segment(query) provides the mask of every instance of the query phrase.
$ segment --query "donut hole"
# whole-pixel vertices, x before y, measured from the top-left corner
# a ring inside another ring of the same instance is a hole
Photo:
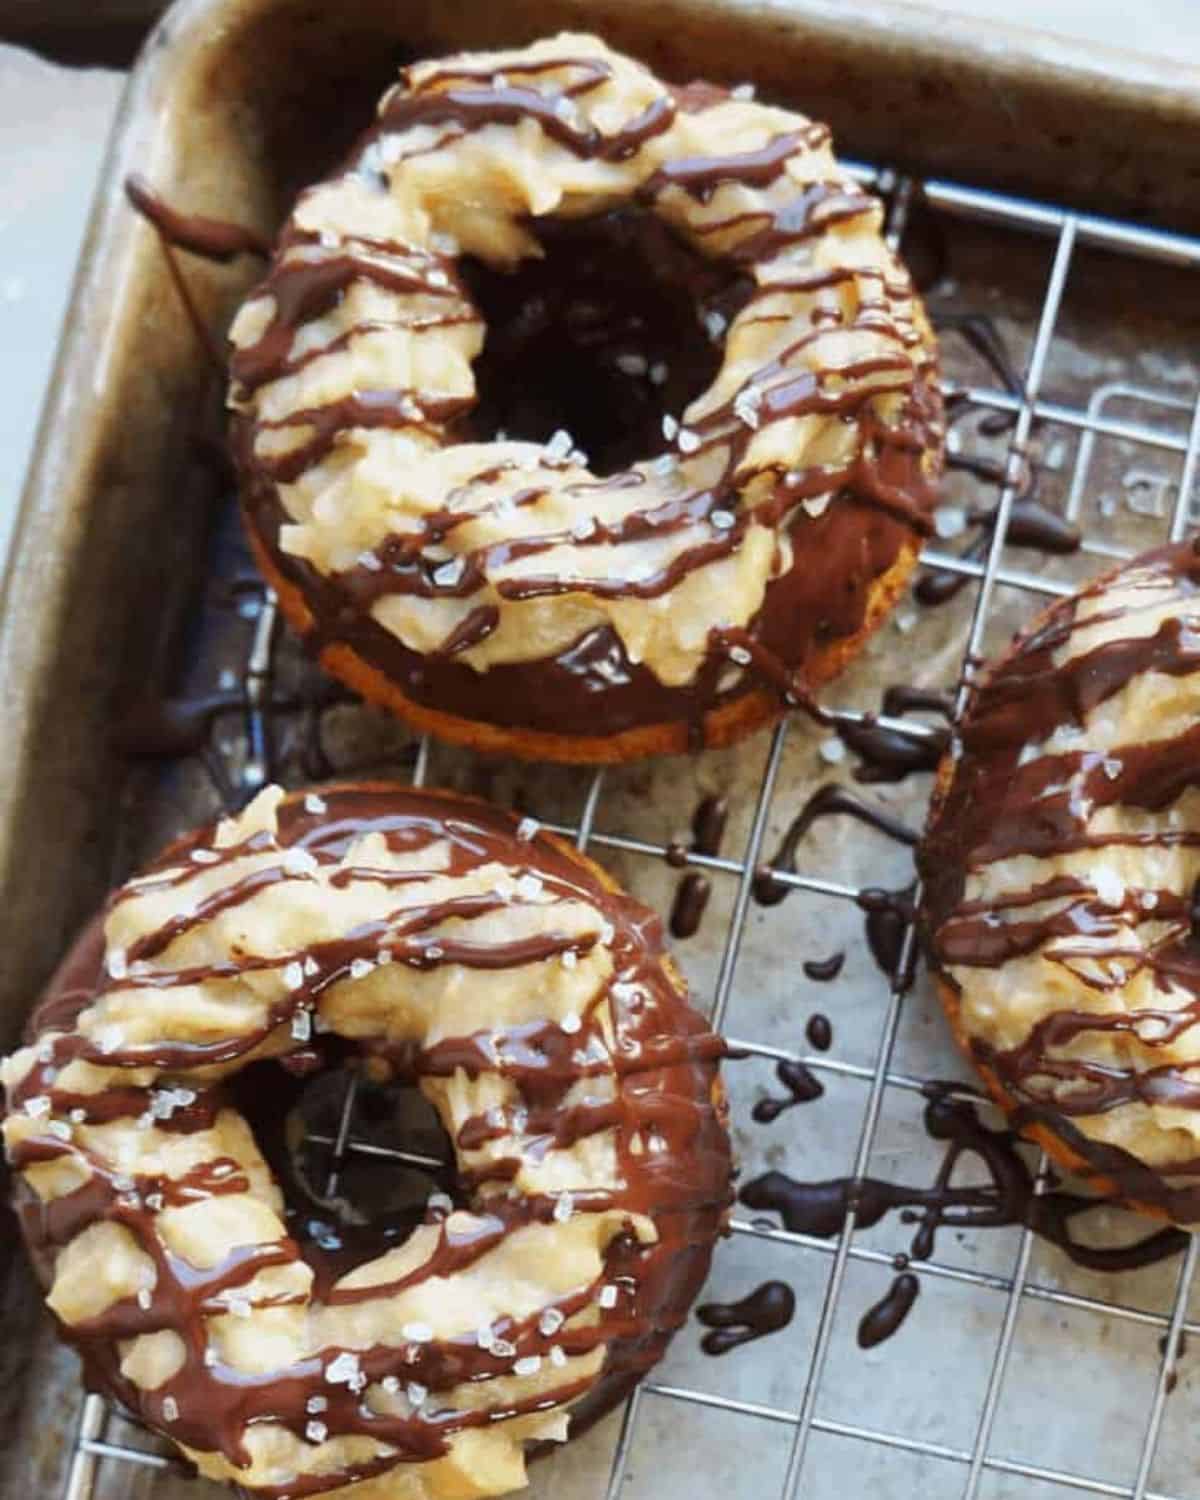
[[[456,1196],[457,1178],[453,1146],[432,1105],[415,1086],[403,1083],[379,1084],[334,1065],[307,1077],[294,1078],[275,1065],[261,1063],[240,1074],[237,1100],[284,1195],[289,1229],[321,1284],[330,1282],[365,1261],[401,1245],[425,1218],[427,1201],[434,1193]],[[349,1132],[352,1145],[337,1164],[335,1151],[347,1090],[353,1084],[355,1092]]]
[[[459,267],[488,328],[483,351],[474,364],[479,400],[461,435],[464,440],[489,441],[500,435],[545,443],[559,429],[567,431],[599,475],[621,470],[664,449],[663,415],[676,417],[713,381],[722,361],[724,327],[750,295],[750,280],[698,255],[652,215],[634,208],[576,221],[548,220],[536,225],[545,256],[503,273],[466,257]]]

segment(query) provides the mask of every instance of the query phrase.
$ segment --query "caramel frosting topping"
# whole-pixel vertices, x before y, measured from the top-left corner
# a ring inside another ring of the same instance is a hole
[[[6,1150],[16,1170],[22,1227],[63,1332],[80,1350],[90,1379],[181,1446],[204,1473],[277,1500],[353,1485],[356,1497],[458,1497],[502,1494],[523,1484],[525,1443],[566,1437],[569,1410],[606,1380],[634,1377],[657,1359],[702,1280],[729,1201],[730,1160],[715,1072],[722,1045],[694,1011],[662,950],[657,920],[536,827],[462,798],[386,787],[353,787],[290,797],[270,787],[240,815],[182,842],[117,892],[62,968],[31,1025],[29,1042],[4,1063]],[[423,1224],[329,1279],[288,1231],[282,1194],[230,1089],[249,1065],[312,1055],[326,1044],[355,1049],[426,1095],[452,1141],[457,1169],[454,1199],[426,1205]]]
[[[975,1052],[1018,1106],[1018,1119],[1046,1124],[1099,1174],[1114,1179],[1127,1197],[1159,1207],[1181,1222],[1200,1223],[1200,732],[1200,555],[1190,542],[1145,555],[1051,608],[975,688],[961,729],[961,752],[927,833],[921,859],[928,887],[925,914],[933,958],[960,995],[960,1022]]]
[[[910,535],[925,528],[941,435],[932,336],[908,275],[881,238],[881,206],[835,163],[826,126],[709,85],[676,90],[590,35],[561,35],[526,48],[414,64],[381,102],[376,123],[341,173],[303,193],[282,233],[269,276],[243,306],[233,326],[231,405],[248,502],[261,527],[274,514],[277,551],[411,652],[485,673],[510,665],[557,660],[596,631],[616,639],[624,661],[666,689],[686,688],[702,676],[720,629],[753,627],[774,582],[796,576],[813,595],[827,587],[805,555],[827,510],[867,508]],[[463,257],[502,270],[539,256],[538,222],[595,218],[638,205],[700,257],[746,279],[747,298],[732,320],[707,315],[724,356],[713,384],[663,427],[665,446],[620,472],[597,476],[566,431],[546,443],[461,441],[461,420],[478,399],[473,364],[489,334],[461,275]],[[751,682],[735,655],[731,678]]]

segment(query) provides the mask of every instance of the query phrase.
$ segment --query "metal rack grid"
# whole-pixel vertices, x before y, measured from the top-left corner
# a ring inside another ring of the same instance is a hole
[[[807,1447],[818,1432],[949,1462],[962,1468],[962,1500],[976,1500],[985,1471],[1052,1483],[1075,1492],[1134,1500],[1197,1500],[1148,1489],[1174,1363],[1184,1334],[1200,1335],[1200,1324],[1186,1316],[1200,1245],[1193,1236],[1183,1257],[1168,1314],[1042,1285],[1029,1277],[1033,1231],[1023,1228],[1011,1276],[929,1260],[910,1262],[917,1275],[1001,1293],[1007,1300],[972,1444],[958,1447],[820,1416],[817,1406],[844,1279],[850,1261],[891,1265],[892,1255],[857,1242],[853,1196],[841,1230],[833,1241],[733,1217],[732,1233],[827,1256],[831,1259],[799,1408],[790,1410],[646,1379],[627,1402],[605,1489],[605,1500],[618,1500],[646,1394],[785,1425],[792,1435],[781,1500],[797,1500]],[[1165,539],[1180,540],[1197,521],[1191,504],[1200,465],[1200,391],[1191,402],[1145,388],[1114,383],[1097,388],[1083,409],[1042,398],[1043,378],[1076,247],[1089,246],[1200,272],[1200,240],[941,180],[916,181],[884,169],[851,165],[854,175],[885,197],[889,243],[899,244],[915,192],[943,213],[1048,238],[1054,243],[1051,265],[1019,394],[974,386],[953,388],[976,407],[1012,417],[995,520],[986,557],[978,561],[926,546],[923,563],[977,581],[978,587],[961,656],[956,712],[963,708],[971,666],[979,657],[997,585],[1040,597],[1069,595],[1073,585],[1004,564],[1006,534],[1031,430],[1042,419],[1081,434],[1066,508],[1077,512],[1095,442],[1102,437],[1122,439],[1182,456],[1182,467]],[[1129,1484],[1011,1459],[991,1450],[992,1433],[1022,1301],[1040,1301],[1161,1331],[1161,1359],[1134,1480]],[[796,1060],[816,1072],[858,1080],[867,1090],[850,1177],[865,1175],[887,1088],[919,1093],[926,1081],[893,1068],[892,1055],[917,940],[910,922],[883,1013],[874,1064],[867,1066],[730,1037],[731,1045],[763,1060]],[[690,852],[685,858],[691,868],[737,878],[738,885],[713,996],[711,1023],[720,1030],[726,1017],[772,798],[788,733],[786,719],[774,729],[741,858]],[[105,1440],[110,1410],[103,1397],[87,1395],[65,1488],[65,1500],[90,1500],[102,1460],[167,1470],[176,1464],[167,1455]],[[262,783],[276,610],[268,594],[256,627],[245,669],[247,757],[241,777],[247,791]],[[543,825],[578,845],[663,858],[667,846],[595,829],[606,773],[593,772],[576,822]],[[357,1152],[415,1162],[411,1155],[356,1139],[353,1128],[356,1082],[350,1079],[334,1134],[309,1138],[330,1150],[327,1185],[332,1191],[346,1157]],[[1148,423],[1109,416],[1105,406],[1118,396],[1191,412],[1187,437]],[[776,881],[807,893],[856,902],[856,887],[780,869]],[[1080,550],[1101,559],[1123,559],[1133,554],[1099,536],[1085,536]],[[871,715],[874,722],[913,735],[933,732],[916,722]],[[418,786],[426,779],[428,742],[419,742],[411,779]],[[1035,1191],[1045,1190],[1045,1154],[1039,1158]],[[860,722],[866,714],[843,709],[841,719]]]

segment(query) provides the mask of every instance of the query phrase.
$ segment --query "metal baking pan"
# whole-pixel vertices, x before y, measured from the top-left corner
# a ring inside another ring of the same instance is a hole
[[[100,187],[1,601],[0,866],[5,916],[0,1043],[8,1044],[70,935],[112,882],[161,842],[253,785],[268,760],[289,781],[336,772],[423,776],[518,804],[585,842],[644,898],[667,912],[681,876],[662,858],[706,794],[729,800],[723,845],[691,856],[712,887],[704,923],[677,947],[693,986],[753,1056],[728,1072],[744,1179],[776,1167],[810,1179],[860,1171],[927,1184],[943,1155],[921,1127],[922,1083],[961,1072],[922,981],[906,994],[874,967],[863,940],[862,886],[901,887],[911,876],[908,851],[851,818],[823,818],[798,842],[783,904],[755,901],[755,865],[775,855],[813,790],[832,779],[856,787],[841,746],[801,722],[730,751],[606,772],[518,767],[415,744],[402,727],[340,698],[275,626],[238,542],[219,442],[220,385],[184,315],[156,238],[127,208],[120,182],[140,170],[177,206],[272,229],[295,189],[334,161],[401,60],[461,46],[515,43],[560,27],[594,28],[668,75],[754,81],[763,93],[833,122],[843,154],[874,163],[908,256],[937,282],[930,304],[944,325],[947,378],[972,392],[975,414],[1012,417],[1038,457],[1041,501],[1085,534],[1070,556],[1005,545],[963,561],[961,539],[940,537],[934,547],[970,586],[937,610],[904,605],[834,695],[840,704],[872,710],[889,683],[953,684],[967,643],[991,650],[1042,602],[1125,552],[1193,523],[1200,302],[1200,103],[1190,71],[888,3],[752,5],[730,0],[512,0],[341,0],[183,0],[152,33],[129,85]],[[1073,1493],[1200,1497],[1193,1442],[1200,1397],[1178,1335],[1200,1332],[1189,1297],[1193,1254],[1112,1277],[1083,1270],[1015,1225],[941,1231],[912,1312],[895,1337],[865,1353],[855,1347],[858,1318],[885,1293],[913,1233],[893,1214],[869,1230],[790,1234],[739,1209],[739,1232],[718,1255],[708,1299],[730,1302],[769,1278],[793,1283],[798,1307],[787,1330],[712,1359],[689,1324],[624,1427],[617,1415],[536,1471],[533,1492],[562,1500],[790,1493],[1060,1500]],[[148,1435],[89,1401],[81,1426],[76,1361],[56,1344],[17,1253],[5,1282],[5,1336],[0,1342],[0,1483],[11,1496],[180,1497],[195,1493]],[[993,504],[1013,429],[967,422],[959,436],[985,460],[947,485],[951,512]],[[180,261],[195,303],[217,335],[256,267]],[[767,1128],[750,1121],[779,1057],[804,1059],[825,1090]],[[998,332],[1027,379],[1006,384],[962,333],[964,314]],[[865,789],[875,806],[919,826],[928,777]],[[800,963],[847,950],[836,991],[803,975]],[[815,1009],[833,1016],[833,1049],[811,1049],[803,1025]],[[1100,1240],[1139,1231],[1105,1209],[1088,1231]],[[162,714],[166,693],[190,695],[191,713]]]

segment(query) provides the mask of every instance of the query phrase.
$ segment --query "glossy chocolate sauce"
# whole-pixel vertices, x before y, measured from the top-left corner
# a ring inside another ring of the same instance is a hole
[[[678,881],[668,924],[671,935],[679,940],[689,938],[699,930],[711,893],[711,881],[700,871],[689,871]],[[724,798],[708,796],[698,804],[692,819],[692,851],[711,856],[719,855],[728,816],[728,805]],[[667,858],[671,862],[670,850]]]
[[[920,1291],[920,1281],[914,1273],[906,1271],[896,1275],[882,1299],[863,1314],[857,1329],[857,1344],[862,1349],[871,1348],[891,1337],[902,1325],[916,1301]]]
[[[432,1258],[389,1287],[357,1291],[333,1285],[311,1243],[292,1238],[238,1249],[204,1272],[171,1254],[154,1228],[161,1206],[246,1189],[236,1162],[206,1162],[180,1180],[115,1174],[75,1141],[38,1133],[15,1152],[14,1167],[71,1155],[88,1169],[84,1186],[44,1205],[18,1181],[18,1208],[26,1239],[42,1279],[49,1281],[57,1252],[88,1224],[102,1220],[122,1224],[154,1260],[158,1280],[149,1298],[120,1300],[94,1319],[61,1330],[82,1354],[88,1381],[179,1442],[243,1463],[246,1424],[277,1421],[303,1435],[314,1395],[326,1400],[320,1419],[329,1434],[367,1434],[397,1446],[397,1455],[292,1482],[286,1494],[309,1494],[442,1453],[453,1432],[582,1397],[585,1415],[596,1416],[658,1358],[702,1282],[729,1204],[730,1152],[713,1086],[722,1045],[687,1004],[662,967],[658,919],[625,896],[602,888],[576,861],[548,840],[518,841],[512,818],[478,803],[388,787],[325,790],[326,812],[314,815],[297,795],[281,806],[278,846],[303,849],[321,863],[336,862],[363,833],[376,832],[396,851],[417,851],[440,838],[449,842],[451,875],[493,860],[536,873],[547,893],[590,902],[612,928],[613,979],[595,1002],[608,1004],[616,1036],[610,1060],[594,1006],[570,1037],[554,1022],[522,1024],[400,1049],[370,1039],[359,1044],[403,1081],[452,1071],[499,1071],[516,1083],[529,1114],[529,1133],[547,1143],[570,1143],[603,1128],[616,1131],[621,1188],[574,1194],[576,1213],[615,1207],[652,1215],[660,1237],[652,1246],[621,1233],[608,1247],[603,1275],[619,1295],[594,1326],[542,1333],[537,1319],[498,1319],[494,1332],[517,1351],[511,1358],[478,1347],[475,1337],[354,1350],[366,1380],[420,1381],[432,1395],[405,1417],[373,1414],[347,1386],[328,1382],[324,1370],[341,1349],[325,1349],[283,1370],[256,1377],[205,1359],[204,1318],[266,1266],[309,1261],[330,1304],[386,1294],[469,1265],[523,1224],[554,1219],[555,1196],[479,1197],[483,1182],[508,1177],[503,1161],[459,1182],[454,1193],[480,1217],[464,1231],[432,1211],[425,1220],[441,1227]],[[151,1089],[128,1086],[93,1095],[64,1095],[55,1082],[66,1061],[80,1056],[118,1067],[152,1062],[180,1084],[198,1064],[242,1059],[363,959],[388,946],[394,963],[419,969],[445,963],[495,970],[590,947],[595,936],[567,940],[552,933],[485,945],[433,931],[450,918],[484,915],[506,900],[491,893],[398,909],[393,918],[287,954],[303,967],[303,980],[260,1028],[209,1041],[98,1047],[73,1027],[76,1015],[117,983],[100,972],[104,937],[97,917],[65,960],[29,1025],[31,1040],[44,1035],[43,1053],[9,1100],[10,1109],[44,1095],[55,1118],[74,1108],[86,1122],[141,1115],[151,1107]],[[604,1344],[607,1359],[598,1381],[569,1382],[533,1399],[463,1410],[437,1399],[458,1385],[510,1373],[512,1358],[547,1353],[553,1343],[572,1356]],[[121,1375],[116,1340],[166,1328],[179,1330],[189,1351],[181,1369],[154,1391],[142,1391]],[[159,953],[191,926],[234,907],[279,875],[269,866],[214,892],[198,910],[146,935],[126,957],[130,966]],[[169,887],[193,850],[208,851],[206,870],[273,841],[262,833],[231,849],[213,850],[202,832],[167,851],[146,873]],[[128,973],[122,985],[151,990],[248,972],[264,961],[234,957],[211,967]],[[159,1122],[162,1129],[194,1132],[230,1101],[228,1085],[195,1083],[192,1101]],[[564,1103],[574,1083],[615,1066],[616,1095],[602,1103]],[[301,1073],[320,1066],[332,1037],[294,1043]],[[597,1299],[593,1285],[555,1303],[565,1318]],[[356,1256],[369,1259],[388,1245],[363,1235]],[[417,875],[369,873],[398,888]],[[482,1118],[463,1125],[467,1136],[486,1128]],[[649,1137],[660,1144],[652,1151],[634,1148]]]
[[[709,1303],[696,1308],[697,1319],[710,1330],[701,1340],[701,1348],[706,1354],[720,1356],[740,1346],[781,1330],[791,1322],[795,1309],[795,1293],[788,1283],[774,1280],[764,1283],[739,1301],[727,1304]]]
[[[541,439],[564,421],[613,472],[604,485],[641,482],[620,467],[656,448],[662,415],[681,410],[715,370],[717,354],[697,333],[698,314],[728,317],[760,296],[744,269],[864,212],[872,200],[844,180],[812,184],[743,240],[723,263],[698,257],[652,216],[661,194],[682,192],[704,203],[724,184],[763,185],[779,178],[792,154],[826,143],[826,128],[803,122],[755,152],[666,162],[641,190],[642,211],[627,210],[582,224],[536,226],[550,254],[507,277],[393,244],[345,245],[316,259],[276,261],[262,289],[275,296],[275,316],[256,344],[233,352],[234,384],[244,395],[296,369],[308,356],[292,352],[300,325],[333,305],[355,279],[421,292],[444,307],[426,319],[447,324],[485,318],[490,337],[479,367],[481,398],[475,413],[432,405],[422,391],[361,392],[355,402],[291,415],[316,435],[275,465],[253,457],[255,423],[239,415],[234,434],[248,524],[282,576],[299,587],[313,616],[308,643],[318,653],[338,643],[381,670],[413,701],[469,719],[551,733],[609,736],[645,723],[682,721],[701,745],[708,711],[773,683],[756,668],[730,674],[726,642],[714,635],[708,660],[689,683],[668,687],[629,657],[611,627],[592,628],[554,658],[493,666],[481,675],[457,657],[496,626],[483,611],[432,654],[413,652],[371,618],[370,606],[387,595],[473,595],[501,555],[493,547],[468,554],[456,585],[436,585],[421,549],[444,538],[456,519],[439,512],[418,537],[388,538],[362,566],[329,578],[280,549],[278,482],[297,479],[349,425],[420,426],[447,441],[516,426],[520,436]],[[860,293],[860,323],[896,337],[897,353],[885,371],[878,360],[838,370],[838,386],[793,368],[767,388],[762,411],[771,418],[832,411],[863,426],[862,448],[844,472],[822,467],[776,476],[773,491],[756,500],[755,518],[791,534],[797,562],[771,580],[749,634],[785,680],[803,682],[807,662],[862,626],[874,582],[927,527],[934,494],[922,464],[940,446],[940,400],[931,367],[913,367],[918,336],[892,319],[892,287]],[[711,88],[668,90],[616,135],[601,135],[569,107],[610,77],[603,58],[558,58],[499,81],[467,70],[439,70],[394,92],[354,160],[364,164],[381,135],[421,123],[463,131],[534,119],[549,138],[582,159],[621,160],[671,124],[678,111],[701,111],[726,96]],[[583,591],[610,597],[658,598],[699,567],[737,550],[747,527],[735,473],[752,435],[728,404],[694,424],[701,449],[720,446],[725,455],[721,476],[707,488],[631,516],[618,532],[597,524],[588,546],[670,532],[724,510],[735,520],[646,580],[566,580],[550,573],[500,581],[495,590],[511,600]],[[868,373],[885,382],[894,364],[896,387],[911,394],[896,428],[880,425],[853,381]],[[817,291],[851,278],[849,268],[797,272],[796,284]],[[663,388],[613,371],[639,357],[664,369]],[[536,87],[533,72],[563,69],[565,107]],[[800,500],[833,489],[837,500],[815,521],[799,509]],[[522,541],[521,555],[547,550],[555,538]],[[287,250],[305,237],[289,227],[279,245]],[[696,881],[691,882],[687,912],[703,904]]]
[[[771,1123],[787,1110],[797,1104],[812,1102],[824,1095],[824,1087],[813,1071],[798,1060],[782,1060],[776,1064],[776,1077],[788,1092],[786,1097],[767,1096],[758,1100],[752,1108],[752,1118],[758,1123]]]

